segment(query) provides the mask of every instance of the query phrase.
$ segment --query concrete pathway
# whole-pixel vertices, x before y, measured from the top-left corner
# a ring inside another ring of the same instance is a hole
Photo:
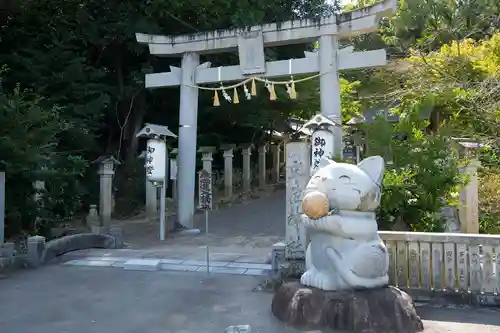
[[[113,256],[113,251],[107,253],[103,251],[101,256],[89,256],[71,260],[65,262],[64,265],[73,266],[103,267],[112,268],[122,268],[126,270],[151,271],[156,271],[163,270],[193,272],[195,271],[202,272],[207,272],[206,260],[190,259],[154,258],[156,257],[141,257],[137,255],[132,257]],[[271,264],[258,263],[242,261],[237,260],[241,257],[222,254],[210,255],[209,271],[212,273],[263,276],[268,276],[271,269]]]
[[[242,275],[216,274],[209,276],[200,272],[159,272],[127,271],[116,268],[105,269],[92,267],[57,265],[51,265],[35,270],[21,271],[10,278],[0,279],[0,325],[2,332],[15,333],[159,333],[222,333],[227,326],[250,324],[254,332],[271,333],[297,332],[283,325],[272,316],[270,309],[272,294],[253,290],[265,278]],[[456,308],[431,308],[420,306],[418,312],[424,320],[425,333],[500,333],[500,312],[489,309]]]
[[[196,228],[200,229],[201,233],[197,234],[174,233],[168,236],[164,242],[159,241],[159,222],[143,220],[129,221],[118,221],[117,225],[123,225],[125,242],[129,244],[129,248],[155,250],[160,252],[165,251],[189,252],[198,251],[207,244],[217,252],[247,254],[256,257],[262,257],[268,254],[273,244],[283,240],[285,235],[285,223],[286,217],[285,192],[282,188],[274,192],[262,193],[263,197],[220,209],[209,213],[209,235],[205,236],[205,220],[203,214],[196,214],[194,223]]]

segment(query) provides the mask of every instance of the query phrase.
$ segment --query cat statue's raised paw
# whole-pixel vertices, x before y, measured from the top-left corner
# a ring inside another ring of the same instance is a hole
[[[378,229],[375,217],[375,211],[380,204],[381,192],[381,186],[384,170],[384,159],[379,156],[372,156],[363,160],[357,165],[335,162],[325,158],[321,160],[319,169],[312,176],[306,188],[304,197],[315,197],[327,196],[329,213],[321,217],[315,216],[309,217],[305,208],[302,220],[310,236],[310,241],[306,253],[306,271],[301,278],[301,284],[325,290],[338,290],[372,288],[380,287],[388,284],[388,273],[389,259],[387,249],[377,233]]]

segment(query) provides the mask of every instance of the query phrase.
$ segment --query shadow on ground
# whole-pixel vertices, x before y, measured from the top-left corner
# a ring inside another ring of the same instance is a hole
[[[198,246],[212,246],[244,249],[243,254],[253,249],[264,249],[269,252],[273,244],[283,240],[285,236],[286,209],[285,204],[285,191],[281,189],[270,193],[265,193],[263,197],[220,209],[209,213],[209,235],[205,237],[205,219],[203,214],[195,215],[194,226],[202,231],[197,235],[185,235],[177,233],[170,234],[164,242],[159,241],[159,222],[143,220],[129,221],[122,221],[118,222],[123,226],[125,242],[135,249],[145,249],[167,247]],[[230,252],[236,252],[232,248]]]
[[[286,327],[272,316],[270,309],[272,293],[253,291],[264,278],[258,277],[231,275],[207,275],[203,273],[126,271],[122,269],[53,265],[30,271],[24,271],[5,279],[0,279],[0,325],[2,332],[15,333],[38,333],[42,332],[61,333],[119,333],[222,333],[227,326],[250,324],[254,332],[271,333],[286,333],[297,331]],[[418,311],[424,320],[425,333],[442,333],[446,332],[461,333],[500,333],[498,312],[490,309],[451,309],[419,307]]]
[[[475,324],[485,325],[500,326],[500,309],[492,308],[441,308],[422,306],[417,308],[420,317],[425,320],[444,322]]]

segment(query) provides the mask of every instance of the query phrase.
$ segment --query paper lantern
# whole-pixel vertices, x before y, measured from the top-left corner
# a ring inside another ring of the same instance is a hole
[[[147,141],[146,158],[145,165],[147,177],[147,180],[151,182],[157,182],[161,183],[164,181],[166,172],[166,145],[165,141],[157,139],[150,139]]]
[[[302,201],[302,208],[305,215],[312,219],[318,219],[322,217],[327,216],[329,211],[329,204],[327,196],[323,193],[318,191],[314,191],[309,193],[305,195]]]

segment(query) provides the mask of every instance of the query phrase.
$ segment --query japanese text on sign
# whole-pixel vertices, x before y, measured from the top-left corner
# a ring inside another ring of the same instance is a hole
[[[146,152],[147,152],[145,160],[145,166],[147,175],[150,176],[152,175],[154,168],[154,163],[153,153],[155,152],[155,148],[150,146],[148,146]]]
[[[330,158],[333,154],[333,142],[334,140],[333,133],[328,130],[321,129],[315,131],[312,136],[311,164],[311,171],[315,171],[319,168],[320,162],[323,157]]]
[[[199,197],[199,205],[200,209],[207,210],[212,209],[212,177],[211,173],[205,170],[201,170],[198,174]]]
[[[313,147],[313,153],[312,151],[313,157],[313,169],[315,169],[319,168],[319,164],[322,157],[324,156],[325,152],[324,147],[325,149],[326,144],[326,140],[322,137],[318,136],[314,138]]]

